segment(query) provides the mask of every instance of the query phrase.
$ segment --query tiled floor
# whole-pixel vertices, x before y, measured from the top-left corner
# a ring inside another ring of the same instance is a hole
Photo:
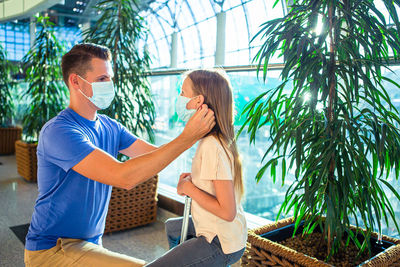
[[[11,230],[8,227],[29,223],[33,209],[37,194],[37,184],[27,182],[17,174],[16,168],[15,155],[9,156],[0,156],[0,187],[0,267],[4,266],[15,267],[24,266],[23,259],[24,246]],[[167,250],[168,245],[164,230],[164,222],[167,217],[176,216],[164,210],[159,209],[157,221],[147,226],[135,228],[135,229],[105,235],[103,239],[103,246],[111,250],[122,253],[149,261],[153,260],[163,254]]]

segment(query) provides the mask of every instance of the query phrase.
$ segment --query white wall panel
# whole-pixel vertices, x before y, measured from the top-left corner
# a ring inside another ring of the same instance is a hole
[[[52,6],[59,3],[63,4],[65,0],[4,0],[6,1],[0,4],[0,22],[8,21],[18,19],[27,18],[32,16],[36,13],[40,12],[47,9]]]

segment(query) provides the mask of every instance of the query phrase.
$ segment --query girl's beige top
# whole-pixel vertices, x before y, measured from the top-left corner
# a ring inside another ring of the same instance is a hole
[[[222,249],[225,254],[229,254],[240,250],[245,247],[247,238],[247,227],[243,209],[237,193],[236,196],[236,204],[237,214],[233,221],[229,222],[216,216],[204,209],[194,200],[192,202],[192,216],[196,231],[196,236],[204,236],[210,243],[217,234],[220,241]],[[200,140],[194,157],[192,163],[192,171],[191,175],[193,184],[202,190],[214,196],[215,196],[215,189],[213,184],[213,180],[233,180],[234,174],[232,155],[228,157],[219,141],[215,137],[210,135]]]

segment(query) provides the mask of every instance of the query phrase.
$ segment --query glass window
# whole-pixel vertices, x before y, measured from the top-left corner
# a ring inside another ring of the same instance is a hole
[[[6,52],[11,53],[14,49],[15,51],[15,44],[13,43],[8,43],[10,42],[6,43],[6,48],[8,51]]]
[[[157,14],[158,17],[162,18],[162,19],[165,23],[171,27],[174,23],[173,19],[172,18],[171,13],[167,5],[164,5],[163,7],[158,10],[156,14]]]
[[[169,67],[170,65],[170,50],[169,43],[168,39],[164,38],[163,39],[157,42],[151,43],[148,45],[148,49],[150,56],[152,60],[151,65],[152,68],[161,67]]]
[[[184,62],[191,62],[192,59],[199,58],[201,54],[202,56],[202,46],[201,39],[199,39],[199,37],[198,30],[196,26],[192,26],[180,32],[182,46],[181,49],[178,49],[178,62],[182,64]],[[199,66],[200,65],[196,65],[192,64],[195,66]],[[180,64],[179,67],[183,67]]]
[[[20,61],[23,57],[30,49],[30,40],[29,23],[16,22],[8,22],[0,25],[0,41],[7,51],[8,59],[13,60]],[[55,34],[57,38],[65,43],[65,47],[68,51],[74,44],[82,40],[81,34],[81,30],[77,27],[56,27]]]
[[[178,67],[183,67],[188,68],[210,66],[214,64],[212,60],[206,58],[215,55],[216,37],[216,13],[220,12],[221,7],[212,0],[199,1],[195,0],[179,0],[175,1],[163,1],[153,2],[150,6],[150,10],[145,11],[141,14],[146,20],[150,30],[152,37],[148,39],[148,45],[155,46],[148,52],[155,53],[151,54],[152,60],[151,67],[156,68],[165,67],[170,65],[165,61],[165,54],[170,53],[170,43],[166,47],[163,39],[169,38],[173,31],[176,30],[180,32],[180,39],[178,53]],[[226,50],[226,60],[225,65],[244,65],[251,64],[253,58],[261,41],[257,40],[249,46],[249,42],[258,30],[260,25],[266,21],[283,15],[281,4],[277,4],[276,8],[272,12],[272,7],[275,1],[259,0],[225,0],[223,10],[226,11],[226,38],[225,42]],[[176,17],[176,25],[175,29],[172,28],[174,24],[174,17]]]
[[[180,28],[180,29],[184,29],[190,26],[195,24],[195,16],[194,12],[189,5],[187,1],[182,1],[181,12],[177,18],[177,22]]]
[[[21,53],[21,55],[24,48],[23,44],[17,44],[16,43],[15,48],[18,52],[19,53]]]
[[[242,48],[248,48],[249,42],[246,19],[244,15],[244,11],[242,7],[237,7],[227,12],[226,17],[226,52],[236,51]],[[247,60],[245,64],[249,61]]]
[[[256,0],[248,2],[246,6],[247,14],[252,14],[246,18],[249,20],[249,28],[251,39],[252,39],[255,34],[259,31],[261,25],[266,21],[271,18],[267,17],[267,4],[262,0]],[[252,42],[251,45],[253,46],[260,45],[260,43],[258,42]],[[275,12],[275,14],[277,13],[281,13],[280,16],[282,16],[282,12]],[[273,14],[270,15],[274,14],[274,12],[268,12]]]
[[[170,34],[171,31],[169,25],[160,19],[155,17],[152,17],[151,21],[149,23],[149,28],[150,32],[154,35],[154,41],[157,41],[164,38],[167,34],[166,30],[168,30],[168,34]]]
[[[23,38],[23,33],[21,32],[16,32],[15,35],[15,37],[22,40]]]
[[[216,27],[214,27],[216,24],[216,17],[212,17],[212,18],[203,22],[199,24],[198,25],[198,29],[200,34],[202,38],[203,50],[203,54],[202,55],[203,57],[214,56],[216,47]]]
[[[202,21],[208,18],[215,16],[215,12],[213,7],[209,0],[200,1],[196,0],[187,0],[189,6],[193,13],[197,23]]]
[[[230,1],[225,1],[224,4],[223,9],[226,10],[234,8],[238,6],[242,5],[242,2],[248,2],[245,0],[228,0]]]
[[[249,63],[249,50],[247,49],[241,49],[243,50],[239,50],[228,52],[226,53],[225,60],[225,65],[230,66],[245,65]]]
[[[27,51],[24,46],[27,42],[29,45],[29,39],[25,39],[25,33],[29,31],[27,24],[23,23],[8,22],[0,25],[0,41],[5,48],[7,52],[7,58],[10,60],[20,60]]]

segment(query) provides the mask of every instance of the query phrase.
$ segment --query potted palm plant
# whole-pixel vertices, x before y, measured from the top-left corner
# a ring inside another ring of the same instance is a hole
[[[23,96],[28,102],[28,106],[24,114],[23,121],[23,139],[15,144],[16,149],[17,169],[19,174],[28,181],[36,181],[37,177],[37,166],[36,149],[40,131],[43,125],[65,107],[66,103],[67,88],[63,84],[61,75],[60,62],[64,51],[64,47],[60,41],[54,36],[54,24],[49,21],[49,17],[37,17],[36,26],[38,30],[34,44],[22,60],[22,67],[25,72],[25,80],[29,85],[27,90]]]
[[[136,135],[147,137],[150,141],[154,140],[153,126],[155,115],[155,109],[147,79],[145,74],[149,67],[149,56],[144,49],[140,50],[137,44],[140,39],[144,39],[146,31],[143,18],[138,14],[139,8],[136,1],[128,0],[102,0],[96,5],[97,13],[102,15],[92,27],[83,33],[85,41],[105,46],[111,49],[116,95],[114,100],[108,109],[101,111],[110,117],[118,120]],[[113,187],[106,223],[105,233],[134,227],[156,221],[156,210],[157,200],[156,193],[158,178],[155,177],[129,191]]]
[[[15,151],[15,141],[21,139],[21,135],[22,129],[14,125],[14,101],[12,98],[12,91],[15,87],[15,83],[11,76],[13,71],[13,67],[7,59],[6,52],[0,44],[0,47],[0,112],[0,154],[13,154]]]
[[[342,250],[354,245],[358,251],[350,256],[346,266],[358,264],[377,252],[373,236],[380,238],[373,230],[381,232],[383,220],[387,225],[391,219],[399,232],[398,222],[391,203],[385,192],[390,191],[400,202],[400,195],[386,179],[392,172],[398,180],[400,169],[400,123],[399,112],[393,105],[383,82],[400,89],[399,83],[385,75],[384,70],[390,70],[390,65],[400,60],[400,22],[398,17],[399,1],[382,0],[382,7],[377,7],[373,0],[359,1],[323,1],[302,0],[293,2],[287,15],[264,23],[256,38],[261,37],[264,41],[255,59],[265,80],[270,59],[277,54],[283,58],[282,83],[277,87],[263,93],[248,104],[244,110],[247,120],[241,131],[246,129],[250,133],[250,141],[254,142],[257,131],[262,127],[269,127],[271,145],[266,148],[263,164],[256,177],[259,181],[269,169],[273,180],[280,176],[284,183],[288,168],[294,168],[294,181],[288,189],[278,215],[292,211],[294,217],[249,232],[249,247],[243,259],[244,265],[273,264],[280,266],[285,265],[325,266],[329,263],[342,266],[338,261],[345,258]],[[316,252],[324,251],[318,260],[306,246],[305,255],[293,249],[271,241],[278,228],[283,227],[287,229],[289,224],[293,224],[289,232],[289,238],[300,228],[300,238],[305,242],[312,240],[311,233],[320,232],[322,236],[310,243],[324,243]],[[386,254],[377,256],[364,265],[373,266],[389,266],[400,259],[400,240],[383,237],[394,244]],[[282,171],[277,172],[277,167],[281,167]],[[293,89],[287,88],[291,82]],[[271,236],[263,239],[261,235]]]

